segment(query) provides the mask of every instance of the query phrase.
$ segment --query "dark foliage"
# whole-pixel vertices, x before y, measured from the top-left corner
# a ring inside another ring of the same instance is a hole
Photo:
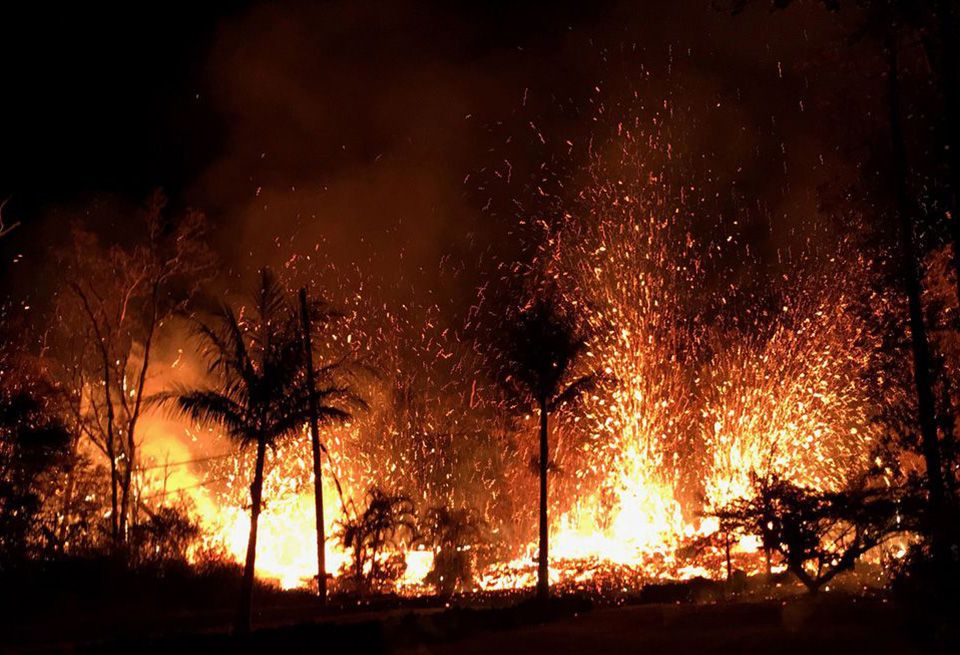
[[[420,540],[434,551],[434,564],[426,579],[436,590],[438,594],[448,596],[457,591],[463,591],[471,589],[473,578],[474,553],[483,540],[482,529],[484,524],[468,509],[453,509],[445,506],[430,508],[420,526]]]
[[[44,560],[32,560],[13,570],[0,572],[0,625],[4,646],[23,644],[52,644],[141,635],[172,627],[179,631],[229,625],[235,614],[236,600],[242,586],[242,567],[213,552],[191,563],[176,561],[134,563],[111,552],[72,557],[54,557]],[[268,606],[297,606],[310,600],[305,593],[283,591],[257,582],[254,596]]]
[[[960,649],[960,629],[955,618],[960,614],[960,549],[951,548],[947,562],[935,562],[929,541],[922,541],[912,547],[907,555],[900,563],[892,585],[893,596],[907,611],[908,626],[916,639],[932,652],[954,653]],[[955,511],[948,524],[953,528],[950,537],[953,544],[960,543],[960,518]]]
[[[200,527],[184,508],[164,506],[154,510],[144,508],[147,518],[137,523],[131,531],[130,544],[135,562],[140,565],[146,564],[187,563],[190,548],[201,534]]]
[[[523,403],[524,408],[539,408],[542,402],[551,412],[566,404],[574,401],[597,385],[600,380],[599,375],[591,373],[576,376],[576,369],[588,345],[587,334],[581,330],[571,309],[557,296],[545,292],[510,317],[510,322],[497,353],[501,369],[501,377],[510,397]]]
[[[514,629],[573,617],[591,610],[591,602],[577,598],[556,598],[546,603],[528,602],[506,607],[479,609],[454,608],[434,613],[408,613],[394,618],[386,617],[375,620],[306,623],[292,626],[261,629],[241,638],[220,634],[196,633],[158,638],[131,638],[79,648],[79,653],[209,653],[214,652],[261,653],[267,650],[282,652],[304,652],[322,644],[325,648],[336,652],[391,653],[408,649],[413,650],[466,638],[484,632]]]
[[[43,498],[42,477],[65,461],[71,436],[65,426],[51,410],[36,381],[27,379],[0,388],[0,569],[37,554],[43,545],[36,525],[42,508]]]
[[[790,572],[812,592],[816,592],[839,574],[852,568],[860,556],[908,528],[902,519],[903,501],[887,491],[861,488],[838,492],[818,492],[773,476],[766,478],[754,477],[754,496],[734,501],[714,514],[720,519],[723,530],[754,535],[760,538],[764,548],[779,555]]]

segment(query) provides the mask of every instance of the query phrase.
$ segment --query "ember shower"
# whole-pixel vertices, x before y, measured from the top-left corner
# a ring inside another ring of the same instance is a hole
[[[686,540],[718,529],[705,512],[750,491],[750,473],[778,473],[819,489],[836,489],[867,466],[876,439],[862,380],[877,338],[851,303],[869,282],[869,267],[845,251],[797,254],[774,273],[750,262],[749,249],[737,243],[737,220],[717,221],[709,200],[723,182],[687,178],[676,147],[660,141],[662,121],[621,120],[583,145],[581,154],[570,143],[571,172],[546,174],[535,184],[538,208],[517,218],[527,228],[529,257],[495,266],[466,315],[429,294],[398,295],[389,282],[321,265],[317,256],[293,255],[283,270],[292,283],[323,279],[327,295],[345,314],[329,329],[329,350],[368,362],[380,372],[361,383],[371,407],[346,426],[325,430],[324,476],[328,535],[373,485],[408,494],[423,509],[437,505],[468,506],[482,516],[498,546],[483,555],[477,583],[485,589],[530,585],[535,574],[535,535],[530,528],[536,511],[534,417],[511,417],[490,377],[471,324],[491,312],[484,294],[504,278],[517,273],[555,281],[593,336],[588,358],[615,382],[554,424],[551,487],[552,575],[562,584],[589,584],[595,572],[615,566],[640,580],[719,574],[718,562],[679,554]],[[303,439],[287,442],[269,454],[257,567],[259,575],[288,587],[307,584],[314,574],[312,472],[306,430]],[[193,456],[206,459],[176,480],[209,534],[203,547],[219,549],[241,562],[246,547],[249,452],[238,458],[217,456],[231,448],[224,438],[192,425],[162,429],[187,434]],[[401,588],[416,592],[431,565],[431,553],[410,548]],[[348,552],[331,538],[327,543],[328,568],[335,572],[348,561]],[[756,543],[746,540],[736,548],[746,568],[756,564]]]

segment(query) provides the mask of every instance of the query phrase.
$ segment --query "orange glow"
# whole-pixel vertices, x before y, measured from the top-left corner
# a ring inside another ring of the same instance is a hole
[[[876,437],[861,379],[877,341],[850,301],[866,281],[868,265],[854,258],[816,262],[751,294],[716,282],[723,275],[709,254],[722,246],[695,243],[687,222],[699,219],[696,212],[670,208],[670,193],[626,145],[621,153],[598,155],[575,214],[540,253],[542,273],[558,282],[565,297],[582,310],[584,322],[594,338],[582,365],[603,371],[616,382],[552,418],[552,458],[560,473],[551,476],[551,579],[560,584],[588,584],[604,570],[619,566],[637,580],[723,575],[720,560],[685,556],[682,547],[719,529],[709,511],[750,492],[750,473],[777,473],[818,489],[837,489],[867,464]],[[328,572],[337,577],[350,556],[334,539],[335,526],[373,484],[407,491],[422,511],[428,503],[456,498],[452,450],[456,444],[435,435],[469,433],[458,421],[475,408],[496,415],[506,413],[477,379],[472,349],[441,321],[438,307],[428,306],[418,320],[406,304],[394,311],[354,293],[344,341],[387,352],[387,382],[369,390],[370,413],[323,436],[331,454],[323,463]],[[257,556],[257,574],[286,588],[307,585],[315,574],[314,512],[306,434],[269,452]],[[199,475],[181,480],[211,540],[239,562],[246,551],[251,453],[227,459],[207,476],[224,479],[206,487]],[[500,533],[495,504],[510,497],[512,510],[534,516],[535,495],[518,497],[533,480],[525,457],[535,440],[534,417],[528,417],[512,437],[520,444],[500,471],[467,470],[476,497],[468,497]],[[535,583],[536,542],[520,529],[511,555],[476,572],[479,589],[520,588]],[[399,590],[419,594],[433,562],[430,551],[410,550]],[[757,539],[745,538],[732,546],[739,566],[758,571],[762,559]],[[233,446],[206,432],[197,442],[226,451]],[[415,397],[415,382],[422,384],[427,398]],[[425,470],[424,462],[436,463],[438,472]]]

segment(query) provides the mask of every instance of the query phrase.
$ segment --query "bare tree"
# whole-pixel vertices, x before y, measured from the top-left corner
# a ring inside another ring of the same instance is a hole
[[[144,236],[131,246],[103,245],[94,235],[79,228],[74,230],[72,243],[59,260],[66,287],[59,296],[56,318],[62,334],[53,338],[60,378],[74,412],[77,429],[107,460],[110,479],[110,532],[115,547],[120,548],[125,544],[135,501],[134,477],[141,441],[138,426],[144,412],[155,341],[163,323],[186,304],[208,269],[211,257],[204,244],[205,223],[201,214],[190,212],[174,220],[164,216],[164,198],[158,194],[153,197],[142,218]]]
[[[895,212],[900,228],[900,251],[902,259],[902,279],[908,302],[908,314],[913,358],[914,378],[922,453],[925,461],[929,509],[929,528],[934,558],[945,566],[948,556],[948,539],[943,525],[946,499],[941,453],[937,427],[937,418],[933,379],[932,359],[922,304],[922,273],[918,270],[919,262],[914,233],[915,204],[911,198],[907,183],[908,169],[906,150],[903,134],[900,103],[898,52],[898,36],[895,22],[891,22],[886,33],[886,51],[888,63],[888,112],[892,150],[891,169],[894,184]]]
[[[901,44],[905,34],[919,35],[934,68],[946,111],[943,132],[949,177],[947,186],[951,192],[947,205],[956,214],[960,180],[960,134],[953,116],[960,103],[956,86],[958,70],[955,54],[956,13],[954,3],[940,0],[859,0],[855,3],[861,9],[862,21],[857,37],[870,36],[882,47],[886,72],[885,114],[888,121],[889,165],[888,175],[892,193],[891,213],[895,221],[899,239],[896,248],[900,257],[900,282],[906,301],[916,401],[916,423],[919,428],[921,450],[926,469],[925,478],[928,493],[927,526],[934,558],[944,567],[949,559],[948,500],[938,428],[937,400],[935,392],[936,374],[928,329],[924,321],[922,251],[916,235],[921,211],[915,190],[910,187],[911,174],[904,131],[901,84]],[[954,251],[953,264],[956,290],[960,299],[960,221],[953,217],[948,224]],[[732,0],[729,8],[735,13],[743,10],[752,0]],[[826,9],[836,12],[842,8],[839,0],[820,0]],[[787,8],[795,0],[764,0],[774,8]],[[946,385],[951,385],[946,372],[940,373]]]

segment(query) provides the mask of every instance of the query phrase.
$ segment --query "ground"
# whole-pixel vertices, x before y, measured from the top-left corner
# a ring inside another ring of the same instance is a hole
[[[708,605],[644,605],[597,609],[564,620],[506,631],[475,634],[463,640],[403,651],[410,654],[453,655],[490,654],[501,655],[546,653],[556,655],[589,653],[597,655],[654,654],[678,655],[716,653],[829,655],[833,653],[882,655],[886,653],[904,655],[920,651],[908,641],[897,611],[887,604],[872,601],[812,602],[803,600],[786,603],[739,603]]]
[[[230,651],[236,653],[309,652],[321,643],[328,652],[377,653],[411,655],[532,654],[647,654],[666,655],[746,653],[753,654],[855,655],[860,653],[908,655],[921,652],[907,629],[903,611],[884,601],[825,594],[818,598],[803,597],[786,600],[729,601],[714,603],[667,603],[598,607],[578,598],[557,599],[545,606],[529,601],[496,609],[386,608],[361,610],[333,609],[318,614],[317,607],[276,607],[268,612],[259,612],[254,633],[243,638],[229,636],[229,614],[177,613],[158,623],[113,619],[112,630],[101,624],[98,638],[84,631],[58,634],[56,617],[47,617],[48,629],[28,629],[33,638],[8,639],[19,632],[9,625],[0,639],[0,652],[141,653],[204,653]]]

